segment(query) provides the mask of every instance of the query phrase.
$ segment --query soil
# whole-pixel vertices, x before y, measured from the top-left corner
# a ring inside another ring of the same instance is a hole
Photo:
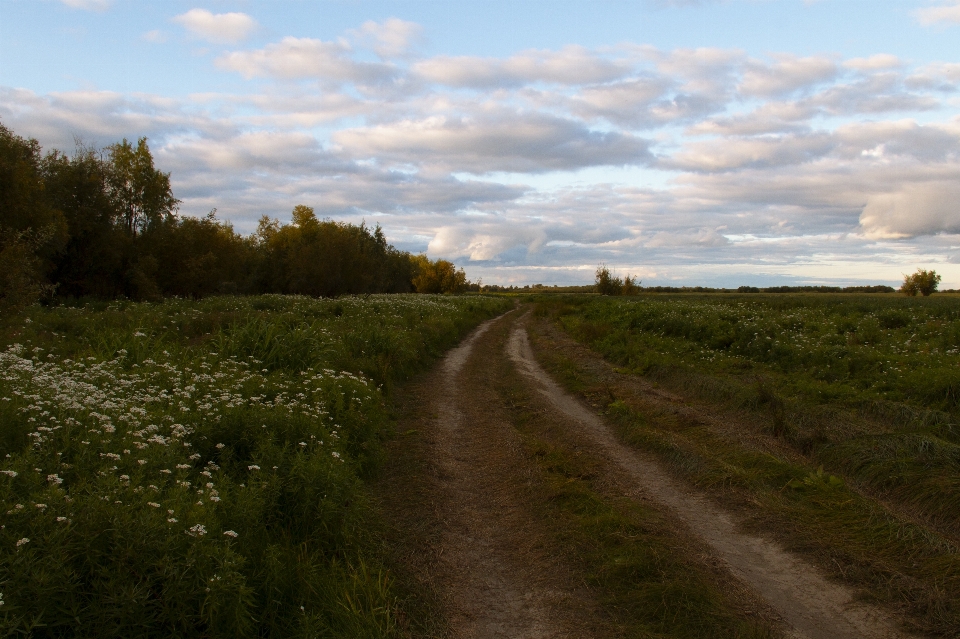
[[[677,534],[690,538],[691,547],[702,549],[699,560],[730,582],[741,605],[782,626],[786,635],[809,639],[904,638],[893,619],[856,599],[854,592],[827,579],[815,568],[767,539],[742,532],[737,517],[676,480],[654,458],[621,443],[597,412],[564,391],[537,363],[525,326],[531,317],[514,311],[484,324],[447,354],[437,369],[406,390],[402,422],[415,437],[395,444],[414,451],[415,462],[396,485],[386,491],[392,515],[406,531],[402,560],[423,588],[417,596],[434,599],[444,620],[427,635],[469,638],[502,638],[605,637],[619,635],[590,591],[542,521],[534,515],[538,491],[534,470],[522,452],[522,443],[495,388],[498,368],[507,356],[542,401],[542,409],[579,446],[606,460],[611,485],[632,498],[660,504],[677,521]],[[678,403],[678,398],[664,396],[662,401]]]

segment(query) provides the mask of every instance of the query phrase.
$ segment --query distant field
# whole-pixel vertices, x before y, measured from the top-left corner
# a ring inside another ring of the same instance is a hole
[[[367,539],[363,480],[377,464],[389,422],[382,402],[391,385],[420,370],[475,324],[511,305],[500,298],[395,295],[331,300],[275,296],[137,304],[120,302],[32,309],[6,322],[0,335],[0,632],[41,636],[370,637],[390,635],[394,624],[391,588]]]
[[[763,374],[774,377],[783,394],[819,403],[862,404],[866,402],[896,402],[920,409],[953,412],[960,410],[960,297],[909,298],[885,295],[790,295],[738,296],[661,295],[624,300],[583,298],[571,304],[577,310],[564,323],[580,336],[634,369],[643,370],[666,365],[680,365],[723,375]]]

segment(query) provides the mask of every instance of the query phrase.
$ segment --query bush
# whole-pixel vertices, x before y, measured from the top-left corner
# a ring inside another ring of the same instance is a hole
[[[900,291],[906,295],[911,296],[915,296],[919,293],[923,296],[928,296],[937,291],[941,276],[932,270],[928,271],[923,269],[918,269],[917,272],[911,275],[906,275]]]
[[[641,282],[629,275],[622,279],[612,274],[605,264],[601,264],[597,269],[596,273],[595,288],[596,292],[602,295],[621,296],[623,295],[627,296],[639,294]]]

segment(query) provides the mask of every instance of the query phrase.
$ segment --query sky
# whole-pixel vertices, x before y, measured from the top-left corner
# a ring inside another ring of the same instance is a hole
[[[241,233],[251,233],[262,215],[288,222],[295,204],[312,206],[319,217],[380,226],[397,248],[455,261],[471,279],[490,284],[586,284],[600,263],[649,285],[735,286],[891,284],[919,268],[933,268],[944,277],[940,288],[960,288],[960,0],[576,0],[392,0],[233,1],[0,0],[0,124],[51,149],[73,152],[78,142],[96,147],[147,136],[158,169],[169,173],[182,215],[204,215],[214,208]]]

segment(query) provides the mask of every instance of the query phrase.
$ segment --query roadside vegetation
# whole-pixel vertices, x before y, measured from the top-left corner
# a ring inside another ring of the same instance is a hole
[[[957,425],[960,402],[960,301],[949,296],[918,299],[885,296],[807,295],[659,295],[625,299],[588,297],[538,298],[538,314],[604,357],[621,371],[684,397],[701,417],[640,397],[547,346],[539,352],[552,372],[595,404],[602,405],[627,442],[657,454],[680,475],[741,511],[755,527],[781,539],[787,546],[812,555],[822,567],[906,613],[916,629],[952,637],[960,623],[960,514],[960,432]]]
[[[395,632],[394,590],[371,536],[365,482],[378,467],[389,425],[383,398],[393,385],[421,369],[478,322],[505,309],[509,302],[495,297],[377,296],[323,300],[294,296],[213,297],[202,301],[170,300],[158,303],[106,302],[31,308],[0,326],[0,630],[5,635],[155,637],[383,637]]]

